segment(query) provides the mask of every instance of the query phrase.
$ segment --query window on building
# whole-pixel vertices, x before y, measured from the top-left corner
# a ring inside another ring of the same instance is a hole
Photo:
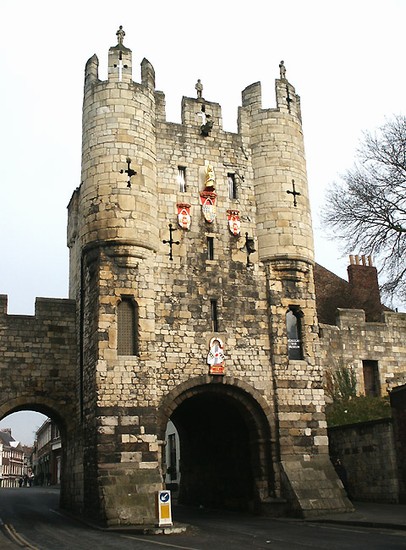
[[[301,318],[304,316],[300,309],[296,306],[290,306],[290,307],[286,315],[286,320],[288,343],[288,355],[289,359],[298,360],[303,358],[302,346],[301,327]]]
[[[181,166],[178,166],[178,173],[177,180],[178,178],[179,191],[182,192],[186,192],[186,168]]]
[[[212,299],[210,300],[211,306],[211,317],[212,331],[214,332],[218,332],[218,312],[217,301],[216,299]]]
[[[118,305],[118,315],[117,322],[118,326],[117,341],[117,351],[119,355],[138,355],[138,306],[132,297],[122,297],[122,298]]]
[[[370,396],[376,397],[380,395],[380,390],[379,373],[378,362],[373,360],[363,360],[363,375],[364,381],[365,395]]]
[[[229,195],[229,199],[233,200],[237,199],[237,195],[236,178],[234,173],[228,173],[227,175],[228,185]]]
[[[214,259],[214,238],[212,237],[207,237],[207,259],[212,260]]]
[[[60,432],[58,426],[52,422],[51,423],[51,440],[54,439],[56,439],[60,437]]]

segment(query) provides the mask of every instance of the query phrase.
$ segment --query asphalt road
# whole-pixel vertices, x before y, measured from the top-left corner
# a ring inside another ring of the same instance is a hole
[[[166,535],[143,535],[130,532],[115,532],[96,529],[66,516],[58,509],[59,494],[54,488],[34,488],[0,489],[0,515],[1,521],[0,548],[25,548],[29,550],[155,550],[161,549],[206,550],[240,550],[255,549],[292,550],[318,549],[333,550],[406,550],[406,531],[400,531],[325,524],[285,519],[272,519],[247,515],[213,511],[202,509],[174,508],[174,520],[188,525],[187,533]]]

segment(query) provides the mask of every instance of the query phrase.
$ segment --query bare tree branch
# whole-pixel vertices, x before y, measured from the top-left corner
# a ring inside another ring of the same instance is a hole
[[[373,254],[381,265],[380,274],[383,279],[382,289],[385,295],[390,298],[396,297],[406,302],[406,128],[406,116],[395,116],[374,133],[365,132],[356,154],[356,161],[353,168],[344,172],[339,181],[331,184],[326,194],[325,203],[321,217],[324,227],[331,238],[341,240],[345,253]]]

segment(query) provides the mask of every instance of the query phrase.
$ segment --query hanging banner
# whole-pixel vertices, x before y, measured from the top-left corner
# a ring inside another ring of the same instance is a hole
[[[191,218],[190,211],[191,205],[186,203],[179,203],[177,204],[178,214],[178,224],[181,228],[186,230],[190,230],[191,222]]]
[[[230,232],[235,236],[239,236],[241,231],[240,230],[241,223],[240,220],[239,215],[239,211],[237,210],[227,210],[227,215],[229,227]]]

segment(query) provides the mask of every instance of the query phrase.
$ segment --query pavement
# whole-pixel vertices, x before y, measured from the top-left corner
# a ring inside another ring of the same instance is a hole
[[[348,512],[321,516],[307,520],[310,522],[335,523],[351,525],[355,525],[374,528],[383,528],[399,530],[406,530],[406,504],[395,504],[364,502],[352,502],[354,508],[354,512]]]
[[[354,512],[337,513],[304,520],[313,523],[325,523],[361,526],[371,528],[380,528],[396,530],[406,530],[406,504],[394,504],[363,502],[353,502]],[[7,533],[0,521],[0,550],[15,550],[22,547],[36,549],[31,546],[23,546],[20,541],[16,540],[12,541],[6,534]]]

